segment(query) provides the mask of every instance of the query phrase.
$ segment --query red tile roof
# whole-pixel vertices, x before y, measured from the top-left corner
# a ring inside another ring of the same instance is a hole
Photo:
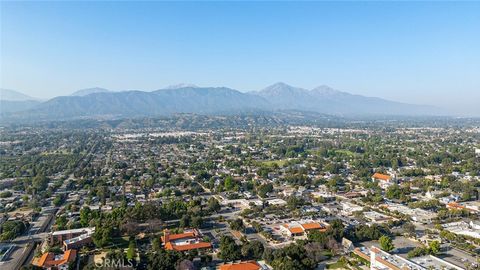
[[[325,229],[325,227],[320,224],[316,222],[312,222],[314,223],[308,223],[302,224],[302,227],[306,230],[323,229]]]
[[[170,242],[168,242],[165,247],[169,250],[181,251],[185,251],[197,249],[207,249],[212,247],[212,245],[210,243],[206,242],[200,242],[191,244],[179,245],[175,245]]]
[[[180,239],[193,238],[195,237],[195,232],[191,231],[192,232],[188,232],[179,234],[174,234],[168,235],[169,242],[170,241],[172,241]],[[161,237],[162,242],[165,242],[164,236]]]
[[[62,259],[57,260],[53,260],[55,259],[55,257],[54,253],[48,252],[49,253],[45,253],[37,260],[33,260],[32,264],[39,267],[49,268],[50,267],[62,265],[76,260],[76,250],[66,250],[63,255]]]
[[[383,174],[379,173],[375,173],[372,177],[375,179],[386,181],[389,181],[391,177],[388,175]]]
[[[257,262],[253,261],[248,261],[244,262],[227,264],[220,266],[219,270],[257,270],[261,269],[260,265]]]
[[[293,234],[297,234],[305,232],[303,230],[303,228],[299,227],[291,227],[293,228],[289,228],[289,231]]]

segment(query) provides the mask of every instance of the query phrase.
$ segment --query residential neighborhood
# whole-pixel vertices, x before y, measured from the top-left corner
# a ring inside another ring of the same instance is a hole
[[[101,269],[111,267],[126,269],[420,269],[479,269],[480,222],[478,218],[480,209],[479,186],[480,164],[476,150],[480,141],[479,132],[467,131],[460,134],[455,127],[375,128],[358,124],[354,127],[340,128],[289,125],[255,129],[233,127],[181,130],[170,128],[148,128],[131,130],[127,128],[105,129],[77,132],[67,129],[4,129],[2,133],[1,180],[3,190],[0,195],[2,251],[1,269]]]

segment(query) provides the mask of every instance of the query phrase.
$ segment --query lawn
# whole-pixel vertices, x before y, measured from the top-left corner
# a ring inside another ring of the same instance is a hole
[[[326,269],[350,269],[342,262],[335,262],[337,263],[328,264],[326,267]]]
[[[271,160],[269,161],[262,161],[261,164],[268,167],[273,167],[275,163],[278,167],[282,167],[286,164],[287,160]]]
[[[118,248],[127,248],[129,244],[129,237],[126,236],[124,237],[113,238],[112,241],[113,245],[117,247]]]

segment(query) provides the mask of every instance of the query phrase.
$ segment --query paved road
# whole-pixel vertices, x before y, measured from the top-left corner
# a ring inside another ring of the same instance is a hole
[[[460,267],[462,267],[473,266],[477,264],[477,261],[475,257],[468,253],[456,248],[450,248],[444,253],[447,253],[438,256],[446,261],[447,261]]]
[[[16,270],[18,266],[21,261],[27,259],[27,257],[31,257],[31,252],[27,248],[28,243],[40,242],[47,238],[49,233],[45,232],[39,232],[43,226],[45,231],[49,231],[50,228],[54,221],[54,218],[51,219],[49,224],[46,224],[48,221],[49,214],[41,214],[37,220],[31,224],[29,231],[25,234],[14,239],[14,240],[10,242],[16,246],[8,258],[0,265],[0,269],[5,270]]]

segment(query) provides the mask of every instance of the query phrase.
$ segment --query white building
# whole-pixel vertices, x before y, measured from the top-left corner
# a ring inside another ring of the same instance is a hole
[[[455,234],[469,236],[475,238],[480,239],[480,225],[476,223],[472,222],[469,223],[462,221],[458,222],[454,222],[442,225],[443,228],[448,231]]]
[[[349,216],[353,214],[354,212],[363,211],[364,208],[361,206],[351,203],[347,201],[345,201],[341,203],[342,208],[342,212],[341,213],[347,216]]]
[[[392,185],[396,184],[396,179],[395,175],[392,176],[384,174],[378,173],[374,173],[376,174],[372,175],[372,180],[373,182],[377,182],[380,187],[381,188],[385,190],[386,189]]]
[[[376,247],[372,246],[371,248],[357,248],[353,250],[354,254],[370,262],[370,270],[425,270],[429,269],[436,270],[450,269],[455,270],[464,270],[464,269],[439,258],[429,255],[416,258],[409,260],[401,257],[397,255],[393,255],[380,249]]]
[[[413,221],[420,222],[425,224],[430,223],[436,218],[437,214],[434,212],[429,211],[417,208],[413,209],[401,204],[393,203],[387,203],[387,208],[391,211],[397,211],[404,214],[409,215]]]
[[[368,223],[373,224],[378,224],[385,223],[391,220],[395,220],[394,218],[383,214],[375,211],[368,211],[370,212],[365,212],[363,213],[365,217],[366,218],[371,221]]]

